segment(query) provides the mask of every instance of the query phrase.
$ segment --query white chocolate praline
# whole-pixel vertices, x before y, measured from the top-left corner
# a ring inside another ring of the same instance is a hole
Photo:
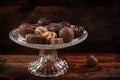
[[[57,37],[57,34],[54,32],[46,31],[48,32],[43,33],[41,36],[47,40],[50,40]]]

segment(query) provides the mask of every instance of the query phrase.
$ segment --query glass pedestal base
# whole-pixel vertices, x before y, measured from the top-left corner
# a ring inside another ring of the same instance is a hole
[[[56,49],[51,49],[47,50],[44,49],[40,50],[40,51],[38,60],[35,61],[30,63],[28,67],[28,70],[33,74],[36,76],[45,77],[53,77],[61,75],[65,73],[69,68],[68,63],[64,60],[58,58],[57,51]]]

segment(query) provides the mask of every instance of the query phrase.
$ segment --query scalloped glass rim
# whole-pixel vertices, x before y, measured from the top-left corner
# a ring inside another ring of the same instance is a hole
[[[59,44],[53,44],[55,45],[51,44],[38,44],[28,43],[24,40],[26,39],[20,35],[18,31],[18,28],[14,29],[9,33],[9,35],[10,39],[16,43],[20,45],[25,46],[30,48],[41,49],[60,49],[72,46],[82,42],[83,41],[87,38],[88,34],[86,30],[83,31],[83,35],[80,37],[76,38],[71,41],[67,43]]]

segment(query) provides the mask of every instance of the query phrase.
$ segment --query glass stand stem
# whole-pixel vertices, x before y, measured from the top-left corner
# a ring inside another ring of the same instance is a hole
[[[30,63],[28,67],[28,70],[33,74],[37,76],[44,77],[52,77],[61,75],[65,73],[66,71],[67,73],[68,67],[69,69],[67,62],[64,60],[58,58],[57,51],[56,49],[52,49],[46,50],[47,49],[44,49],[40,50],[40,51],[39,55],[38,60],[35,61]]]

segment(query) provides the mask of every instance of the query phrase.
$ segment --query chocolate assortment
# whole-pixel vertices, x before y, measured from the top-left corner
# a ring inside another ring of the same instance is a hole
[[[69,24],[71,23],[65,22],[55,23],[51,23],[47,20],[49,19],[43,18],[41,18],[39,19],[37,24],[33,24],[25,23],[21,24],[18,29],[20,34],[25,38],[26,42],[30,43],[39,44],[60,44],[67,43],[71,41],[72,41],[72,39],[82,36],[84,28],[82,26],[74,25]]]

